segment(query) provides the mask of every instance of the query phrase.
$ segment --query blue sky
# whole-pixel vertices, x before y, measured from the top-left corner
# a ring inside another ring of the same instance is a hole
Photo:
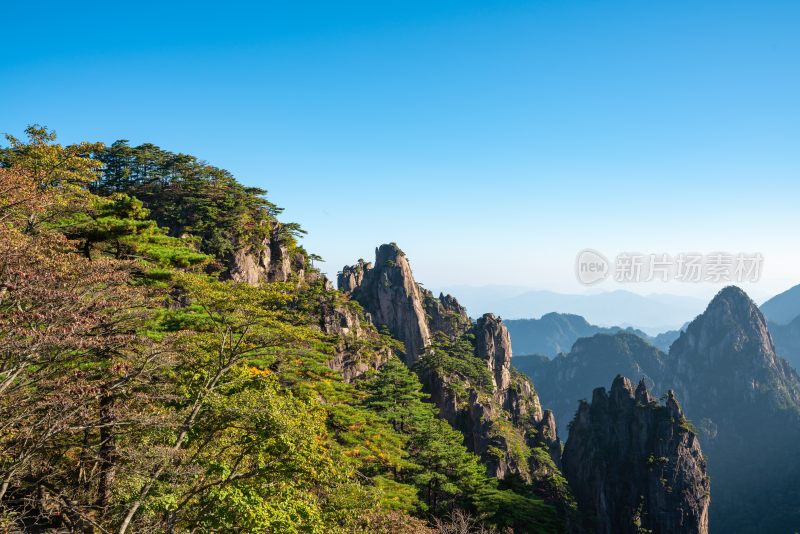
[[[170,150],[192,153],[233,172],[241,181],[269,189],[271,200],[286,208],[285,219],[299,222],[310,232],[304,244],[327,260],[324,268],[332,273],[385,242],[396,241],[410,255],[417,277],[429,286],[511,284],[569,292],[583,291],[572,272],[576,252],[590,246],[611,257],[620,252],[761,252],[766,259],[763,280],[749,291],[763,297],[799,282],[797,240],[800,169],[800,2],[747,2],[557,2],[383,1],[375,2],[53,3],[6,2],[0,61],[0,130],[18,134],[33,121],[55,129],[64,143],[84,140],[152,142]],[[717,287],[673,283],[630,286],[635,291],[706,295]]]

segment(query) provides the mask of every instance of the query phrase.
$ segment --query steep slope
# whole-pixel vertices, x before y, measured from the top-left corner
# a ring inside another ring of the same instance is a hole
[[[414,280],[409,263],[404,253],[395,245],[384,244],[376,249],[376,260],[374,265],[361,260],[357,265],[345,267],[338,276],[338,288],[362,305],[373,323],[384,327],[395,337],[405,343],[405,354],[406,364],[413,365],[431,343],[430,329],[426,320],[421,290]]]
[[[769,322],[768,327],[773,340],[776,352],[781,357],[786,359],[792,365],[795,370],[800,369],[800,315],[788,324],[778,324]]]
[[[563,469],[586,520],[588,531],[603,534],[638,534],[642,532],[685,534],[708,532],[708,517],[710,484],[703,455],[696,435],[690,428],[675,397],[670,392],[665,406],[659,405],[648,393],[643,380],[635,391],[627,378],[617,375],[608,394],[603,387],[594,390],[591,403],[582,402],[571,425],[570,434],[563,454]]]
[[[531,448],[543,448],[556,462],[560,453],[554,419],[551,413],[543,411],[537,394],[529,381],[511,369],[511,347],[508,332],[498,318],[486,313],[477,322],[468,334],[472,352],[459,352],[456,346],[437,343],[421,361],[418,368],[424,384],[440,411],[440,415],[463,433],[468,447],[483,459],[492,475],[502,479],[513,473],[531,481],[532,472],[549,467],[531,464]],[[476,365],[487,374],[483,376],[467,366]]]
[[[800,285],[796,285],[788,290],[773,297],[762,304],[759,308],[769,322],[775,323],[781,325],[788,324],[800,315]]]
[[[407,365],[416,369],[441,416],[464,434],[466,445],[483,459],[490,474],[502,479],[513,473],[531,482],[536,476],[548,476],[554,473],[560,450],[553,415],[543,411],[537,394],[528,380],[511,369],[512,350],[509,333],[504,324],[492,314],[485,314],[473,325],[455,298],[443,295],[438,299],[417,285],[406,257],[395,244],[384,244],[377,248],[375,265],[362,261],[354,266],[345,267],[338,277],[339,288],[362,305],[369,319],[379,328],[384,328],[405,344]],[[544,451],[545,457],[531,453],[537,449]]]
[[[795,451],[800,438],[800,378],[787,362],[777,356],[763,315],[743,291],[735,287],[726,287],[713,299],[704,313],[695,320],[672,346],[666,363],[671,375],[666,380],[682,399],[687,414],[699,429],[709,461],[709,470],[715,482],[715,502],[711,509],[712,526],[716,532],[766,532],[789,531],[800,527],[800,490],[797,483],[800,461]]]
[[[630,333],[598,334],[591,337],[579,339],[568,354],[562,354],[551,360],[535,357],[515,357],[514,365],[531,377],[537,385],[541,401],[553,410],[557,421],[568,421],[572,419],[577,402],[582,399],[588,399],[597,385],[610,382],[619,374],[630,376],[637,380],[644,379],[649,388],[662,391],[665,354],[639,337]]]

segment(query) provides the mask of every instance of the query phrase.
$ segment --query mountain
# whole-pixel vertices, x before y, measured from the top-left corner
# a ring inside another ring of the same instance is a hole
[[[531,377],[536,384],[543,403],[552,409],[557,421],[568,421],[572,419],[578,400],[589,399],[598,384],[609,383],[619,374],[631,377],[638,381],[644,379],[649,388],[661,391],[666,354],[636,335],[624,332],[613,334],[596,334],[591,337],[578,339],[569,353],[560,355],[551,360],[540,356],[516,356],[512,364],[518,369]]]
[[[443,288],[442,292],[458,294],[461,302],[472,315],[488,308],[506,319],[520,319],[536,317],[552,312],[580,315],[592,324],[628,326],[632,325],[651,334],[677,329],[702,312],[705,302],[700,299],[675,295],[653,294],[645,296],[622,290],[589,294],[567,294],[541,290],[521,291],[513,286],[489,286],[485,288]]]
[[[688,325],[666,354],[632,335],[620,333],[611,336],[602,334],[578,341],[569,353],[549,361],[541,357],[519,358],[513,363],[534,378],[543,403],[552,408],[557,419],[564,420],[566,413],[582,399],[590,398],[590,386],[619,374],[640,378],[659,396],[672,389],[682,401],[685,414],[697,428],[713,481],[714,497],[710,509],[710,527],[713,532],[790,532],[800,528],[800,483],[800,459],[796,454],[796,445],[800,440],[800,379],[789,363],[777,355],[764,317],[749,297],[737,287],[728,287],[716,294],[703,313]]]
[[[375,263],[360,261],[352,266],[345,266],[338,276],[338,288],[360,304],[371,322],[404,343],[404,362],[417,371],[440,416],[461,432],[469,449],[483,460],[490,475],[502,479],[512,475],[541,486],[553,482],[561,452],[554,420],[550,412],[543,410],[537,393],[528,379],[511,369],[512,349],[508,330],[500,319],[491,314],[485,314],[473,324],[455,298],[448,295],[435,296],[415,282],[407,256],[395,243],[382,245],[375,250]],[[543,454],[530,454],[538,448]]]
[[[546,499],[560,510],[570,532],[593,531],[594,525],[605,525],[603,532],[631,532],[636,523],[655,532],[706,532],[709,489],[698,441],[672,396],[661,408],[648,395],[645,388],[663,375],[666,355],[639,336],[625,331],[578,339],[570,353],[551,360],[545,356],[512,357],[511,333],[500,318],[487,312],[472,323],[456,299],[448,295],[435,296],[415,282],[407,256],[394,244],[383,244],[375,250],[375,263],[362,261],[343,268],[338,277],[338,288],[361,305],[368,321],[403,343],[405,364],[416,371],[440,416],[463,435],[467,448],[479,456],[490,475]],[[635,396],[629,382],[617,377],[611,392],[610,412],[604,414],[600,398],[606,394],[595,385],[613,380],[606,372],[613,366],[643,380]],[[594,395],[591,411],[582,403],[571,427],[569,444],[562,451],[555,420],[570,421],[578,399]],[[511,366],[512,362],[534,376],[542,391]],[[579,317],[569,316],[565,319],[581,326],[589,325]],[[559,466],[567,465],[569,488],[565,483]],[[573,511],[571,492],[578,498],[578,515]],[[598,509],[596,505],[614,499],[613,507]],[[544,396],[557,413],[542,408]],[[579,380],[572,382],[575,367],[580,367]],[[581,526],[581,516],[590,518],[587,527]],[[553,321],[564,319],[553,313]]]
[[[454,297],[425,290],[415,281],[408,258],[394,243],[377,247],[374,264],[361,261],[340,271],[337,290],[310,262],[315,258],[298,243],[299,225],[278,220],[281,209],[266,199],[265,191],[240,185],[231,174],[188,155],[170,153],[152,145],[53,144],[54,134],[32,125],[27,143],[10,137],[11,148],[0,150],[0,324],[4,344],[0,354],[0,417],[7,432],[0,433],[0,513],[5,530],[16,532],[330,532],[402,534],[452,530],[461,519],[481,530],[489,528],[522,533],[581,531],[572,491],[587,497],[606,490],[576,478],[571,489],[560,469],[564,458],[553,412],[545,409],[532,382],[512,367],[511,335],[500,317],[485,312],[474,322]],[[634,482],[620,464],[605,471],[606,476]],[[684,501],[662,495],[670,513],[682,513]],[[645,343],[632,334],[630,343]]]
[[[624,331],[639,336],[662,350],[668,350],[669,345],[678,337],[679,331],[670,331],[651,337],[640,330],[629,327],[624,329],[620,327],[602,327],[591,324],[579,315],[552,312],[544,315],[539,319],[508,319],[504,321],[511,334],[515,352],[519,354],[542,354],[553,357],[562,352],[567,352],[579,338],[590,337],[598,333],[611,334]]]
[[[674,394],[670,391],[663,406],[648,394],[645,382],[641,381],[635,391],[629,379],[617,375],[608,393],[603,387],[594,389],[590,402],[582,401],[572,422],[563,457],[563,469],[585,518],[587,531],[602,534],[638,534],[645,532],[684,534],[704,534],[708,532],[708,515],[710,496],[710,480],[707,474],[706,463],[698,438],[685,418]]]
[[[683,400],[686,413],[699,429],[714,485],[715,497],[711,509],[712,527],[719,532],[781,532],[797,530],[800,525],[800,486],[797,482],[800,471],[800,459],[797,455],[797,445],[800,441],[800,378],[785,360],[777,356],[763,315],[743,291],[736,287],[726,287],[713,299],[704,313],[692,322],[671,348],[666,362],[669,373],[665,380]]]
[[[188,155],[170,153],[152,145],[55,144],[53,132],[31,125],[27,142],[9,137],[10,148],[0,148],[0,407],[0,480],[0,522],[8,532],[333,532],[359,534],[426,534],[454,528],[459,519],[481,529],[512,529],[518,533],[563,532],[570,504],[568,489],[557,468],[560,450],[552,414],[543,410],[529,380],[510,369],[511,347],[507,330],[498,318],[487,314],[473,324],[455,299],[419,289],[402,252],[390,245],[378,249],[378,265],[350,269],[338,292],[310,262],[315,257],[298,244],[299,225],[277,220],[280,208],[266,199],[264,190],[243,186],[229,173]]]
[[[800,285],[797,285],[769,299],[760,306],[761,311],[769,322],[781,325],[786,325],[792,321],[800,315]]]
[[[654,346],[665,352],[667,352],[674,341],[678,339],[682,330],[687,326],[685,325],[679,330],[672,330],[660,333],[648,339]]]
[[[769,322],[768,327],[774,343],[777,354],[788,361],[796,370],[800,368],[800,315],[787,324],[780,324]]]

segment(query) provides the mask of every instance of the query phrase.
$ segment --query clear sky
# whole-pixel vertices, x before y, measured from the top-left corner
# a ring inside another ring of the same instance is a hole
[[[619,252],[761,252],[765,259],[764,277],[752,291],[761,297],[799,283],[798,206],[800,192],[800,1],[678,1],[662,2],[560,1],[380,1],[360,2],[58,2],[3,2],[0,67],[0,130],[17,134],[34,121],[56,129],[62,141],[130,139],[131,143],[152,142],[170,150],[192,153],[233,172],[242,182],[268,188],[271,200],[286,208],[285,219],[300,222],[309,232],[305,245],[328,260],[324,268],[332,273],[361,256],[369,259],[376,244],[395,240],[410,255],[417,277],[429,286],[509,284],[578,293],[573,264],[577,251],[590,246],[612,257]],[[708,294],[708,286],[672,283],[630,287],[636,291]]]

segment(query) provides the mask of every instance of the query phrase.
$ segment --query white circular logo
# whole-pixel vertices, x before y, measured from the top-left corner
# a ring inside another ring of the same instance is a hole
[[[591,249],[584,249],[578,253],[576,260],[576,275],[579,282],[585,285],[593,285],[603,281],[610,275],[610,265],[608,260],[600,253]]]

